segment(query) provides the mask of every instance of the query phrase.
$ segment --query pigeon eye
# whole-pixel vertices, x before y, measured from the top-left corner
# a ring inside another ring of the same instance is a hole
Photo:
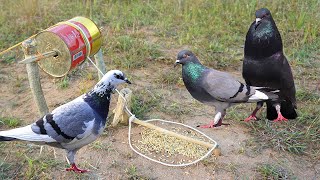
[[[118,74],[116,74],[116,78],[119,79],[120,79],[120,75]]]

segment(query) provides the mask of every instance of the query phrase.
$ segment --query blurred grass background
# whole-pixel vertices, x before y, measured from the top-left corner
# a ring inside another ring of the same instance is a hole
[[[75,16],[82,16],[91,17],[100,26],[106,27],[104,33],[106,40],[104,45],[105,53],[112,57],[117,65],[132,68],[143,66],[142,62],[132,62],[136,59],[143,61],[143,57],[153,58],[160,56],[158,49],[167,49],[180,47],[184,45],[190,46],[202,59],[206,59],[207,64],[219,67],[238,67],[238,62],[242,57],[242,49],[246,33],[254,18],[254,11],[260,7],[268,7],[271,11],[283,38],[286,53],[293,65],[312,66],[314,62],[312,60],[313,52],[320,48],[319,40],[320,14],[318,8],[320,4],[318,0],[269,1],[245,0],[217,0],[213,1],[207,0],[200,0],[195,2],[190,0],[174,0],[152,1],[124,0],[107,1],[99,0],[75,0],[69,1],[31,0],[20,0],[14,1],[2,0],[0,6],[1,10],[0,15],[0,49],[5,49],[58,22],[70,19]],[[146,37],[151,35],[151,38],[157,39],[159,43],[152,43]],[[124,57],[129,62],[122,62]]]

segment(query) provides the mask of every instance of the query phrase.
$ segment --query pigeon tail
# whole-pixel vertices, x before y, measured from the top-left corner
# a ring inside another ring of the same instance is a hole
[[[32,131],[31,126],[32,125],[28,125],[28,126],[18,128],[5,131],[0,131],[0,140],[17,140],[15,139],[21,140],[35,142],[55,142],[57,141],[47,135],[38,134]]]
[[[4,136],[0,136],[0,141],[12,141],[16,140],[16,138],[8,137]]]
[[[256,93],[249,97],[249,98],[248,102],[252,102],[264,100],[268,100],[269,99],[267,95],[262,92],[261,92],[258,90],[257,90],[254,92]]]
[[[268,92],[263,90],[255,90],[255,95],[254,93],[251,97],[250,95],[248,102],[256,102],[263,101],[271,99],[277,99],[278,97],[278,95],[277,95],[271,91],[272,92]]]

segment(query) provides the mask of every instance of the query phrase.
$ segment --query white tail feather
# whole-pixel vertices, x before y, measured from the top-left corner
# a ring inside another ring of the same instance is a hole
[[[263,100],[268,100],[269,98],[266,94],[258,90],[255,90],[255,95],[254,93],[251,97],[250,95],[248,102],[257,102]]]
[[[40,142],[55,142],[57,141],[47,135],[39,134],[34,133],[31,128],[31,125],[29,125],[24,127],[9,130],[5,131],[0,131],[0,136],[2,136],[14,138],[21,140],[27,141]]]

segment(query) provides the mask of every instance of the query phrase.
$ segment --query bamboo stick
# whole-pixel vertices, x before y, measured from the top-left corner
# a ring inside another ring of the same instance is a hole
[[[19,62],[20,63],[26,64],[29,63],[40,60],[46,58],[54,56],[57,56],[58,54],[58,52],[53,50],[53,51],[46,52],[41,54],[28,56],[29,57]]]
[[[206,142],[195,139],[179,134],[165,129],[152,124],[147,122],[142,121],[136,118],[131,122],[133,122],[140,125],[144,126],[148,128],[153,129],[161,133],[173,136],[177,138],[191,142],[199,145],[204,146],[208,148],[211,148],[215,145]]]

